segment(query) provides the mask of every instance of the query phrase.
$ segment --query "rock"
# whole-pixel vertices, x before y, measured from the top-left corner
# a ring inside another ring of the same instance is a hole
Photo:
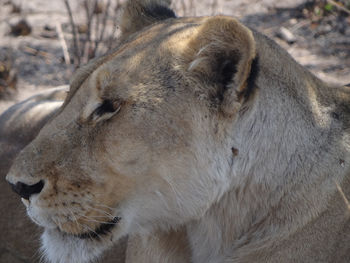
[[[289,20],[290,25],[296,25],[298,22],[298,20],[294,18],[293,18]]]
[[[276,34],[276,36],[287,42],[288,44],[292,44],[296,42],[297,39],[296,38],[292,32],[286,28],[285,27],[281,27]]]
[[[30,26],[26,20],[22,19],[17,23],[13,25],[11,25],[11,34],[14,36],[25,36],[30,34],[32,30],[31,26]]]

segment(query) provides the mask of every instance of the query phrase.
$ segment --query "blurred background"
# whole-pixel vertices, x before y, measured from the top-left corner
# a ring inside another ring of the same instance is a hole
[[[69,83],[70,78],[76,67],[94,57],[102,54],[112,47],[118,37],[118,18],[123,0],[56,0],[52,1],[42,0],[0,0],[1,5],[0,12],[0,113],[14,102],[29,96],[35,91]],[[197,16],[223,14],[237,17],[247,25],[264,33],[275,40],[282,46],[298,61],[325,81],[337,84],[350,83],[350,0],[317,0],[311,1],[297,0],[178,0],[173,2],[173,7],[178,16]]]
[[[119,34],[118,18],[121,10],[122,0],[0,0],[0,114],[10,106],[40,91],[67,84],[75,69],[93,57],[101,55],[114,46]],[[316,0],[312,1],[300,0],[173,0],[173,8],[179,16],[198,16],[222,14],[236,17],[250,27],[264,33],[284,47],[296,60],[326,82],[338,85],[350,84],[350,0]],[[16,196],[11,194],[9,188],[3,179],[6,173],[8,168],[0,170],[1,189],[0,222],[0,263],[20,263],[39,262],[41,254],[37,252],[40,231],[27,219],[24,207]],[[122,258],[113,261],[111,254],[107,254],[100,262],[122,262]]]

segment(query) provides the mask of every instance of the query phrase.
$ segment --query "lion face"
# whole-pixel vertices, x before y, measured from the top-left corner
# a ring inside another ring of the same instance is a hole
[[[213,203],[219,199],[229,186],[229,173],[231,158],[231,146],[226,144],[225,119],[228,126],[232,126],[239,106],[250,68],[250,64],[255,55],[251,32],[233,19],[224,17],[190,19],[168,19],[150,26],[125,38],[114,52],[80,70],[73,80],[70,93],[58,115],[43,128],[36,139],[21,152],[10,171],[7,179],[21,196],[31,219],[46,229],[42,240],[49,260],[61,262],[75,255],[83,262],[89,260],[122,236],[131,233],[145,233],[157,228],[167,229],[201,217]],[[84,74],[83,81],[76,80]]]

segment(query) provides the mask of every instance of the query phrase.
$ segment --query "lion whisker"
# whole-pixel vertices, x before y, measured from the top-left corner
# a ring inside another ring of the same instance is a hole
[[[62,225],[61,225],[60,221],[55,218],[52,218],[52,219],[57,226],[61,229],[62,229]]]
[[[115,209],[115,208],[105,205],[106,204],[97,203],[91,198],[85,197],[81,199],[87,201],[88,201],[92,203],[93,203],[94,206],[97,206],[106,208],[112,211],[116,210]]]
[[[83,218],[81,219],[89,222],[92,222],[104,224],[115,224],[107,221],[104,221],[93,219],[89,217],[83,215],[79,218]]]
[[[106,218],[106,216],[104,215],[96,216],[92,215],[87,217],[92,218]],[[112,220],[114,217],[111,217]],[[108,218],[109,218],[109,217],[108,216]]]
[[[97,232],[87,225],[85,224],[83,224],[83,227],[88,228],[86,229],[93,233],[100,238],[102,237],[97,233]],[[88,233],[90,237],[91,239],[92,237],[90,233]]]
[[[73,222],[75,222],[80,229],[80,227],[83,228],[83,227],[78,221],[74,214],[74,212],[73,212],[69,209],[67,207],[68,212],[70,212],[71,213],[74,220]]]
[[[37,261],[35,260],[36,258],[39,263],[44,263],[45,257],[45,255],[43,249],[39,249],[37,250],[36,250],[34,254],[33,254],[31,258],[33,261]]]
[[[115,208],[109,207],[109,206],[97,203],[93,204],[100,207],[102,207],[107,208],[113,211],[115,210]]]
[[[39,257],[39,263],[44,263],[45,261],[45,250],[43,249],[41,249],[37,251],[37,254],[40,254],[38,255]]]
[[[108,216],[112,218],[113,218],[115,217],[111,214],[101,209],[91,206],[87,206],[87,208],[88,208],[95,211],[99,212]]]

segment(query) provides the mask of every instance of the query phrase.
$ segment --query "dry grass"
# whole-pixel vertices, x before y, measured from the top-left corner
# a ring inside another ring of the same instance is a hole
[[[16,88],[17,80],[17,73],[13,65],[14,61],[13,55],[10,49],[6,49],[1,52],[0,53],[0,99],[6,98],[14,92]]]
[[[70,25],[72,33],[72,40],[70,44],[70,55],[76,68],[109,49],[112,48],[118,36],[118,30],[117,17],[121,8],[121,1],[117,0],[113,1],[109,0],[105,1],[91,0],[84,0],[82,4],[84,11],[84,23],[78,25],[75,21],[74,15],[71,8],[68,0],[63,0],[65,4],[66,10],[69,17]]]
[[[121,9],[122,3],[126,0],[84,0],[82,4],[84,11],[84,23],[79,25],[76,22],[75,15],[73,12],[68,0],[63,0],[69,19],[70,29],[71,27],[72,38],[68,45],[64,43],[62,34],[58,25],[57,30],[65,56],[66,63],[73,63],[77,67],[95,57],[101,54],[112,47],[118,37],[118,21],[117,17]],[[181,0],[179,1],[173,1],[172,8],[181,16],[196,16],[196,0]],[[218,7],[218,0],[211,0],[211,13],[214,14]]]

